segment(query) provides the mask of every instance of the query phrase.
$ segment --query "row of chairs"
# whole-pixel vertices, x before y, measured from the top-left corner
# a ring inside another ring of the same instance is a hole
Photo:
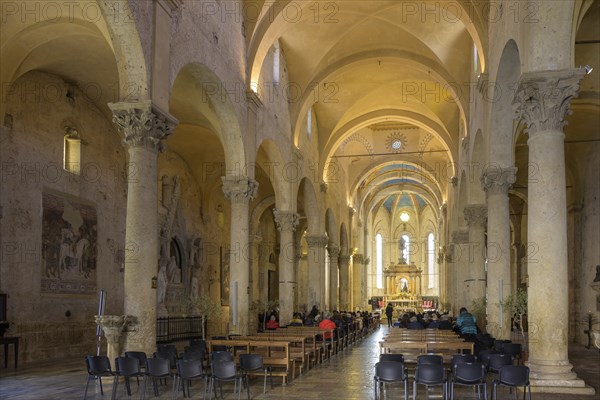
[[[88,374],[84,396],[86,400],[90,380],[98,378],[101,393],[103,396],[102,377],[113,377],[113,387],[112,400],[116,398],[119,377],[124,377],[127,394],[131,397],[130,378],[138,378],[138,386],[140,377],[144,378],[141,391],[141,398],[145,399],[147,380],[152,380],[154,395],[158,396],[158,390],[157,381],[169,378],[173,378],[173,398],[177,399],[183,381],[183,393],[185,398],[187,381],[187,395],[191,396],[190,389],[191,381],[204,380],[204,389],[203,398],[206,398],[206,392],[208,387],[211,399],[215,382],[219,384],[223,398],[222,382],[234,381],[234,390],[240,399],[242,386],[246,386],[248,398],[250,400],[249,374],[259,370],[263,371],[264,376],[263,393],[266,393],[266,380],[268,368],[264,368],[262,355],[255,354],[240,354],[240,369],[238,370],[231,354],[227,352],[212,352],[211,357],[211,374],[207,373],[200,359],[177,359],[174,371],[169,358],[146,358],[145,354],[140,352],[127,352],[126,357],[119,357],[115,358],[116,372],[111,369],[110,360],[105,356],[89,356],[85,358]],[[143,367],[139,360],[144,360]]]
[[[529,393],[529,400],[531,400],[531,390],[529,380],[529,367],[509,364],[502,365],[496,364],[496,369],[465,355],[459,354],[453,356],[448,377],[443,365],[443,359],[440,355],[428,354],[418,356],[413,383],[413,399],[417,398],[417,385],[423,385],[429,387],[441,386],[443,399],[454,399],[454,385],[469,386],[477,388],[479,399],[483,388],[484,400],[487,400],[487,390],[486,377],[488,372],[498,373],[498,378],[493,380],[492,398],[496,400],[497,386],[507,386],[512,388],[523,387],[524,400],[527,389]],[[374,383],[375,399],[379,399],[385,383],[404,382],[404,399],[408,400],[408,374],[402,354],[382,354],[379,361],[375,367]]]

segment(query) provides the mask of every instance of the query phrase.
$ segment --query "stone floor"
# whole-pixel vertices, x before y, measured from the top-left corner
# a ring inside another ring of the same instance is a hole
[[[352,347],[345,350],[330,360],[298,377],[285,387],[276,381],[273,389],[268,388],[266,395],[262,395],[262,383],[259,379],[251,382],[251,398],[256,399],[282,399],[367,400],[373,398],[373,369],[378,357],[378,342],[389,328],[383,327]],[[65,360],[37,366],[26,366],[14,371],[14,368],[0,369],[0,400],[59,400],[82,399],[86,380],[83,358],[74,360]],[[573,345],[570,350],[570,359],[578,375],[597,390],[595,396],[544,394],[534,392],[532,398],[542,400],[600,400],[600,354],[597,350],[587,349],[583,346]],[[104,381],[105,394],[101,397],[98,383],[91,382],[87,398],[91,400],[109,399],[112,392],[112,381]],[[419,386],[417,399],[432,399],[441,398],[441,391],[437,389],[428,392],[424,387]],[[389,386],[383,397],[387,399],[399,399],[403,398],[401,385]],[[455,399],[476,399],[475,392],[469,388],[459,388],[455,394]],[[162,386],[159,399],[171,399],[170,387]],[[193,399],[202,398],[202,385],[196,384],[192,391]],[[498,399],[513,399],[506,388],[498,393]],[[234,399],[232,386],[225,386],[225,399]],[[133,398],[139,398],[140,392],[135,382],[132,386]],[[127,398],[121,383],[118,392],[118,398]],[[149,389],[145,398],[152,399],[152,393]],[[488,384],[488,395],[491,400],[491,385]],[[244,391],[241,398],[247,398]],[[409,391],[412,396],[412,387]]]

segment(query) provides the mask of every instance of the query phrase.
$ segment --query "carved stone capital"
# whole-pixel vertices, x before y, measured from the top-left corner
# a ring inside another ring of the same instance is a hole
[[[274,209],[273,211],[275,223],[276,223],[278,231],[282,232],[283,231],[294,231],[299,223],[299,216],[297,213],[290,211],[281,211]]]
[[[507,194],[511,187],[516,181],[516,174],[518,169],[515,167],[508,167],[504,168],[499,166],[492,168],[488,168],[482,172],[480,180],[483,190],[488,193],[497,194]]]
[[[258,182],[252,179],[246,177],[222,176],[223,190],[226,198],[230,200],[232,203],[241,204],[247,203],[255,198],[258,190]]]
[[[340,255],[338,261],[340,265],[348,265],[350,260],[350,256],[348,255]]]
[[[463,211],[465,220],[470,228],[484,228],[486,223],[487,217],[487,206],[484,204],[472,204],[466,206]]]
[[[523,74],[513,101],[513,110],[517,120],[523,120],[527,125],[530,137],[536,133],[550,130],[561,131],[566,124],[565,117],[570,114],[570,105],[572,98],[577,97],[580,87],[580,82],[587,72],[582,68],[565,70],[528,72]]]
[[[340,252],[340,248],[336,244],[330,243],[328,243],[327,248],[329,255],[330,258],[333,259],[337,260],[338,257]]]
[[[455,244],[461,244],[468,243],[469,241],[469,230],[467,229],[457,229],[451,233],[452,243]]]
[[[305,238],[307,242],[308,247],[311,248],[317,247],[318,248],[325,248],[325,246],[327,246],[329,240],[327,235],[326,234],[322,235],[306,235]]]
[[[174,117],[158,108],[149,101],[141,101],[139,102],[129,102],[109,103],[108,105],[113,114],[113,121],[117,126],[123,135],[123,143],[130,147],[144,147],[153,150],[163,151],[163,146],[162,139],[168,136],[173,130],[178,122]]]
[[[364,264],[364,255],[359,253],[357,254],[352,255],[353,263]]]

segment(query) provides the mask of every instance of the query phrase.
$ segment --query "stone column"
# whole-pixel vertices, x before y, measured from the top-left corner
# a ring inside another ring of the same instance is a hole
[[[251,244],[248,252],[248,256],[250,264],[249,267],[250,271],[249,282],[250,291],[249,296],[249,304],[251,305],[256,302],[261,300],[260,297],[260,263],[259,256],[260,252],[259,250],[263,239],[262,236],[255,234],[251,234],[249,239]],[[254,333],[260,323],[258,320],[258,312],[249,312],[249,319],[248,323],[249,327],[249,333]]]
[[[567,236],[569,240],[568,246],[569,306],[569,342],[586,343],[584,337],[587,337],[583,331],[587,329],[587,327],[583,320],[586,310],[581,310],[580,307],[585,307],[581,300],[584,296],[586,283],[584,280],[585,275],[583,270],[582,261],[583,254],[582,221],[582,215],[583,205],[576,203],[568,206],[567,223]]]
[[[583,69],[570,70],[531,72],[522,75],[513,105],[516,119],[521,119],[527,124],[529,152],[528,213],[528,271],[529,277],[528,304],[531,383],[540,392],[553,392],[584,393],[586,389],[583,381],[577,378],[568,359],[568,295],[566,209],[566,192],[564,138],[563,128],[572,98],[576,96],[579,89],[579,83],[585,74]]]
[[[152,105],[150,101],[108,103],[113,115],[113,120],[123,135],[123,141],[127,148],[129,156],[127,177],[128,181],[126,227],[126,252],[124,272],[124,313],[137,318],[137,324],[129,329],[125,344],[125,351],[144,351],[151,355],[156,348],[157,291],[153,284],[153,277],[157,277],[158,269],[159,247],[157,156],[162,147],[161,140],[171,133],[177,122],[174,118]]]
[[[372,296],[373,290],[376,283],[374,277],[375,271],[372,270],[372,265],[376,264],[374,256],[372,252],[372,243],[374,239],[371,236],[369,230],[365,228],[364,231],[365,255],[363,273],[363,283],[361,293],[362,308],[367,309],[369,297]]]
[[[467,254],[463,254],[463,257],[467,257],[468,267],[465,283],[467,299],[465,306],[468,308],[472,307],[473,300],[481,301],[485,296],[486,283],[485,262],[485,228],[487,217],[487,206],[484,204],[471,204],[464,207],[464,218],[467,224],[469,240],[465,247]]]
[[[344,254],[339,256],[339,274],[340,278],[339,287],[339,302],[340,308],[346,310],[350,310],[349,291],[349,273],[350,255]]]
[[[469,233],[467,228],[460,228],[452,232],[451,236],[452,238],[450,248],[450,262],[453,265],[449,268],[453,271],[454,279],[454,307],[457,311],[461,306],[469,307],[467,294],[468,290],[465,283],[466,278],[468,275],[468,250]]]
[[[274,218],[277,228],[280,233],[279,275],[279,296],[280,318],[280,325],[287,325],[292,317],[294,309],[294,293],[296,289],[296,281],[294,271],[294,263],[296,254],[294,240],[294,233],[295,229],[298,224],[298,214],[291,211],[285,211],[273,210]]]
[[[510,339],[511,333],[510,315],[503,309],[501,304],[511,293],[510,254],[511,243],[510,238],[510,217],[508,191],[516,179],[517,168],[513,167],[490,166],[483,173],[481,177],[482,185],[487,194],[488,208],[488,232],[487,255],[488,264],[487,299],[487,332],[499,339]]]
[[[252,179],[240,176],[224,176],[222,179],[224,196],[231,201],[231,234],[230,245],[231,249],[230,268],[230,332],[238,334],[244,334],[248,333],[249,298],[249,260],[245,253],[249,244],[249,226],[248,205],[251,200],[255,198],[259,183]]]
[[[325,304],[325,283],[321,277],[321,272],[325,267],[326,247],[328,243],[328,238],[326,234],[320,235],[306,235],[308,250],[308,294],[307,298],[309,311],[314,304],[322,311]]]
[[[328,244],[329,266],[330,277],[329,282],[329,310],[338,310],[338,294],[339,290],[338,285],[338,260],[340,249],[336,244],[330,243]]]
[[[352,310],[356,310],[356,307],[361,307],[362,304],[361,295],[362,286],[364,285],[363,276],[364,262],[364,258],[363,254],[356,254],[352,256],[353,275],[352,296]]]

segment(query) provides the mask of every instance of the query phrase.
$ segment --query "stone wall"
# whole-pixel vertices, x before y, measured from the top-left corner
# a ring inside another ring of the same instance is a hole
[[[12,324],[7,334],[21,337],[21,357],[24,362],[47,359],[67,355],[83,355],[94,351],[95,327],[92,316],[97,313],[97,290],[106,289],[106,313],[119,314],[123,312],[123,278],[121,267],[125,253],[126,171],[126,152],[109,118],[75,86],[68,84],[58,76],[40,72],[29,72],[16,81],[7,98],[7,110],[9,123],[2,127],[0,153],[2,173],[0,240],[2,244],[0,290],[8,295],[8,319]],[[96,288],[81,294],[50,293],[42,288],[42,279],[57,283],[57,276],[72,275],[77,267],[50,270],[43,265],[48,253],[47,243],[42,241],[42,195],[50,191],[95,207],[97,217],[96,234],[97,253],[95,267],[87,273],[96,275]],[[65,127],[76,128],[81,138],[81,163],[79,176],[63,169],[63,154]]]

